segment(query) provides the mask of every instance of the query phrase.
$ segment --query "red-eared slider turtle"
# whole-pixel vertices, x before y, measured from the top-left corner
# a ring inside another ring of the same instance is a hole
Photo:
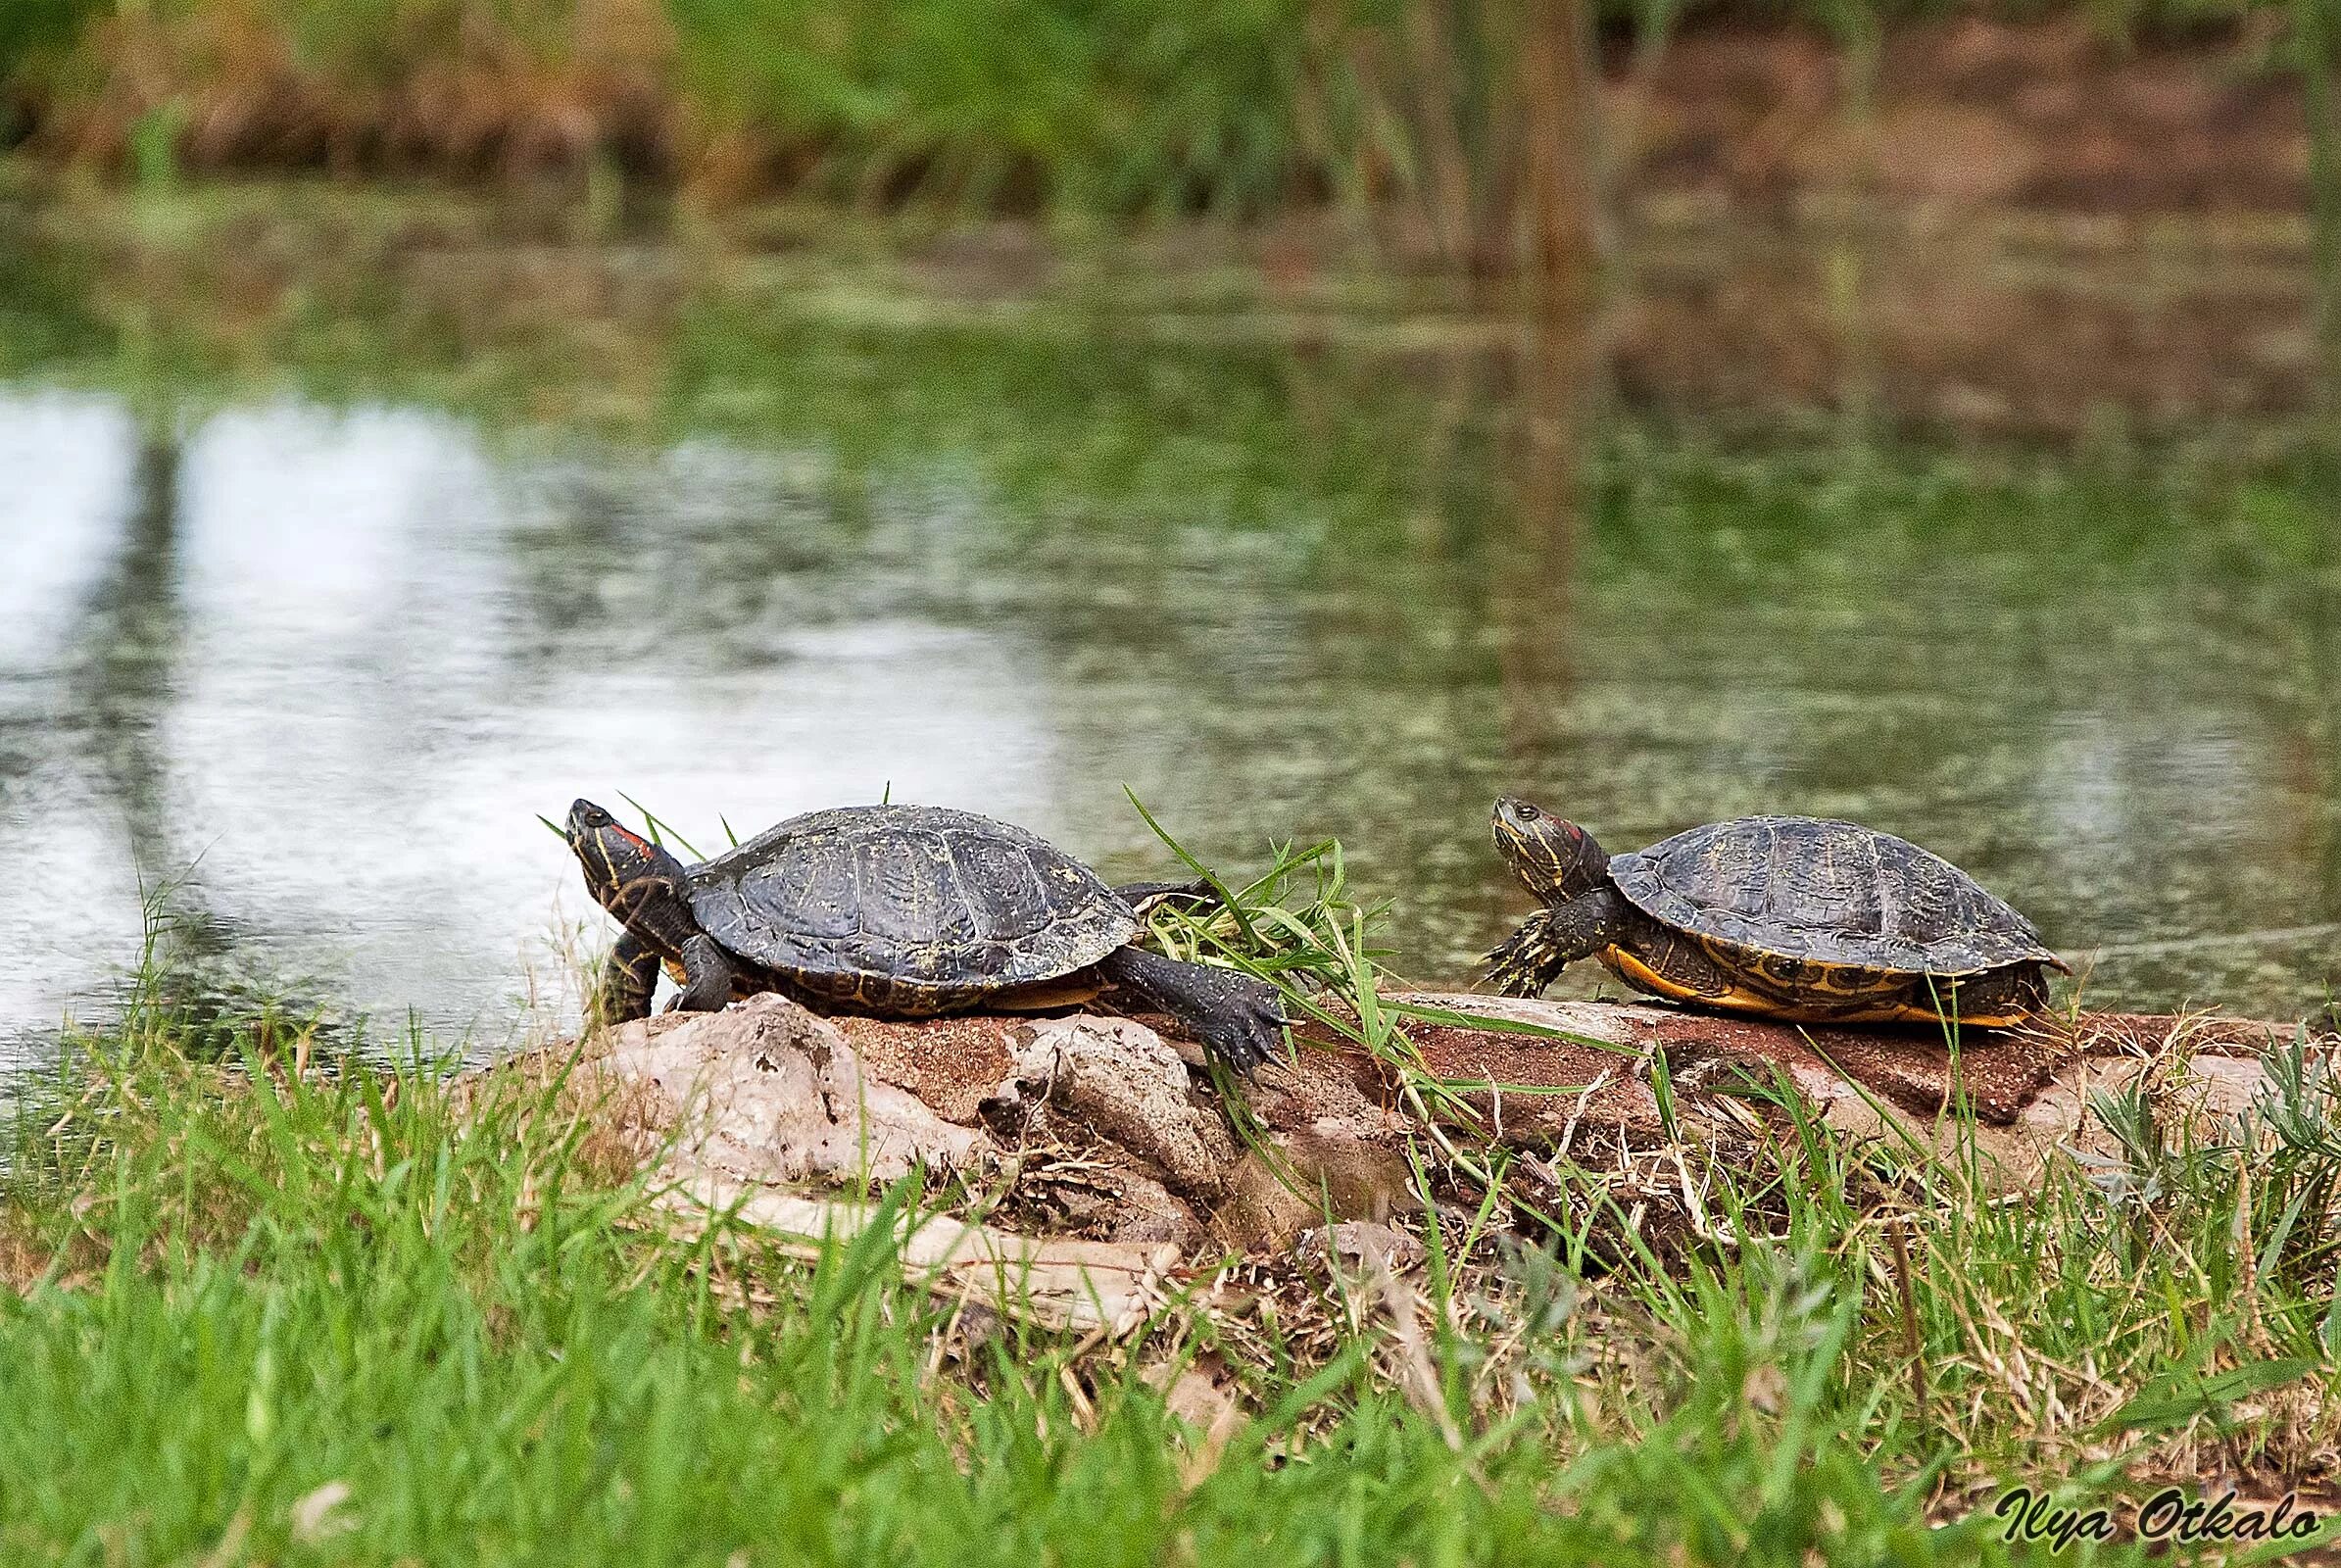
[[[1017,826],[961,810],[902,805],[840,808],[798,815],[695,867],[620,825],[605,809],[579,799],[568,813],[566,835],[594,898],[625,926],[605,975],[601,1007],[610,1021],[646,1016],[661,963],[682,988],[672,1006],[712,1011],[740,996],[776,991],[816,1008],[910,1018],[980,1009],[1017,1010],[1068,1004],[1097,995],[1174,1016],[1230,1065],[1247,1073],[1270,1055],[1286,1018],[1275,988],[1230,970],[1171,959],[1130,945],[1141,924],[1132,899],[1170,891],[1159,883],[1119,893],[1058,848]]]
[[[1593,956],[1636,991],[1715,1007],[1810,1022],[1938,1022],[1992,1027],[2014,1025],[2047,1004],[2046,970],[2068,970],[2025,918],[1950,862],[1900,838],[1848,822],[1794,816],[1755,816],[1694,828],[1638,852],[1610,856],[1582,828],[1515,798],[1498,800],[1491,824],[1497,848],[1526,888],[1546,903],[1489,956],[1489,977],[1510,995],[1537,995],[1572,961]]]

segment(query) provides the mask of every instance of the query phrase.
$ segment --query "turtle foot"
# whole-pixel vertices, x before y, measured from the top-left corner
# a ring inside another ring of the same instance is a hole
[[[1546,982],[1533,967],[1499,952],[1488,955],[1488,967],[1486,972],[1486,979],[1495,986],[1500,995],[1517,998],[1536,998],[1546,989]]]
[[[1195,1026],[1205,1044],[1219,1058],[1247,1079],[1277,1054],[1284,1030],[1289,1022],[1280,995],[1268,985],[1252,982],[1251,994],[1233,997],[1217,1008],[1211,1017],[1195,1019]]]
[[[1566,960],[1558,961],[1547,937],[1547,918],[1540,910],[1484,957],[1486,981],[1496,986],[1503,996],[1533,998],[1540,995],[1557,977]]]
[[[1126,946],[1107,957],[1098,967],[1105,982],[1144,1006],[1172,1014],[1217,1058],[1247,1078],[1276,1054],[1288,1021],[1280,992],[1264,982],[1232,970],[1174,959]]]

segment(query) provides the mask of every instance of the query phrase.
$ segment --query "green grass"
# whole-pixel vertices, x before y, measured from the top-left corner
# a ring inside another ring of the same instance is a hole
[[[2003,1482],[2117,1506],[2160,1478],[2226,1474],[2272,1494],[2331,1447],[2338,1420],[2318,1395],[2341,1340],[2334,1304],[2341,1094],[2310,1057],[2279,1063],[2280,1095],[2244,1126],[2193,1130],[2155,1098],[2103,1107],[2126,1152],[2109,1163],[2061,1162],[2027,1202],[1990,1201],[1969,1161],[1848,1143],[1796,1115],[1748,1150],[1652,1149],[1601,1170],[1420,1151],[1422,1178],[1449,1206],[1406,1290],[1334,1286],[1287,1259],[1256,1262],[1267,1301],[1172,1310],[1132,1344],[1104,1347],[966,1317],[903,1281],[883,1228],[804,1263],[731,1225],[680,1237],[559,1072],[506,1073],[455,1090],[430,1060],[337,1056],[282,1011],[189,1012],[153,953],[115,1028],[72,1041],[67,1065],[24,1094],[0,1205],[0,1554],[15,1562],[1909,1562],[2023,1556],[1984,1509]],[[1157,922],[1157,932],[1271,972],[1335,1011],[1371,998],[1370,934],[1329,844],[1290,853],[1227,913]],[[1167,1411],[1150,1367],[1217,1367],[1245,1414],[1214,1440]],[[1310,1313],[1347,1325],[1321,1354],[1297,1326]],[[2080,1544],[2057,1561],[2133,1560],[2135,1547]],[[1696,1215],[1662,1226],[1669,1190],[1697,1190]]]

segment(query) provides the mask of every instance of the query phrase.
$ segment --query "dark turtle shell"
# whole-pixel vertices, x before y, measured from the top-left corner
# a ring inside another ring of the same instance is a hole
[[[1754,954],[1888,975],[1962,976],[2030,961],[2064,967],[2024,917],[1955,865],[1906,840],[1853,823],[1797,816],[1757,816],[1696,827],[1638,852],[1612,857],[1610,876],[1628,900],[1668,927]]]
[[[848,992],[856,978],[911,983],[939,1002],[1056,979],[1099,961],[1137,933],[1133,910],[1088,867],[1023,828],[969,812],[912,805],[829,808],[789,819],[688,872],[690,906],[702,929],[729,952],[823,992]]]

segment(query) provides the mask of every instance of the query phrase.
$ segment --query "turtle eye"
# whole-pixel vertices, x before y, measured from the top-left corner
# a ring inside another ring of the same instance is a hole
[[[1518,808],[1518,814],[1523,820],[1532,821],[1539,819],[1542,814],[1538,808],[1532,804],[1523,802]]]

